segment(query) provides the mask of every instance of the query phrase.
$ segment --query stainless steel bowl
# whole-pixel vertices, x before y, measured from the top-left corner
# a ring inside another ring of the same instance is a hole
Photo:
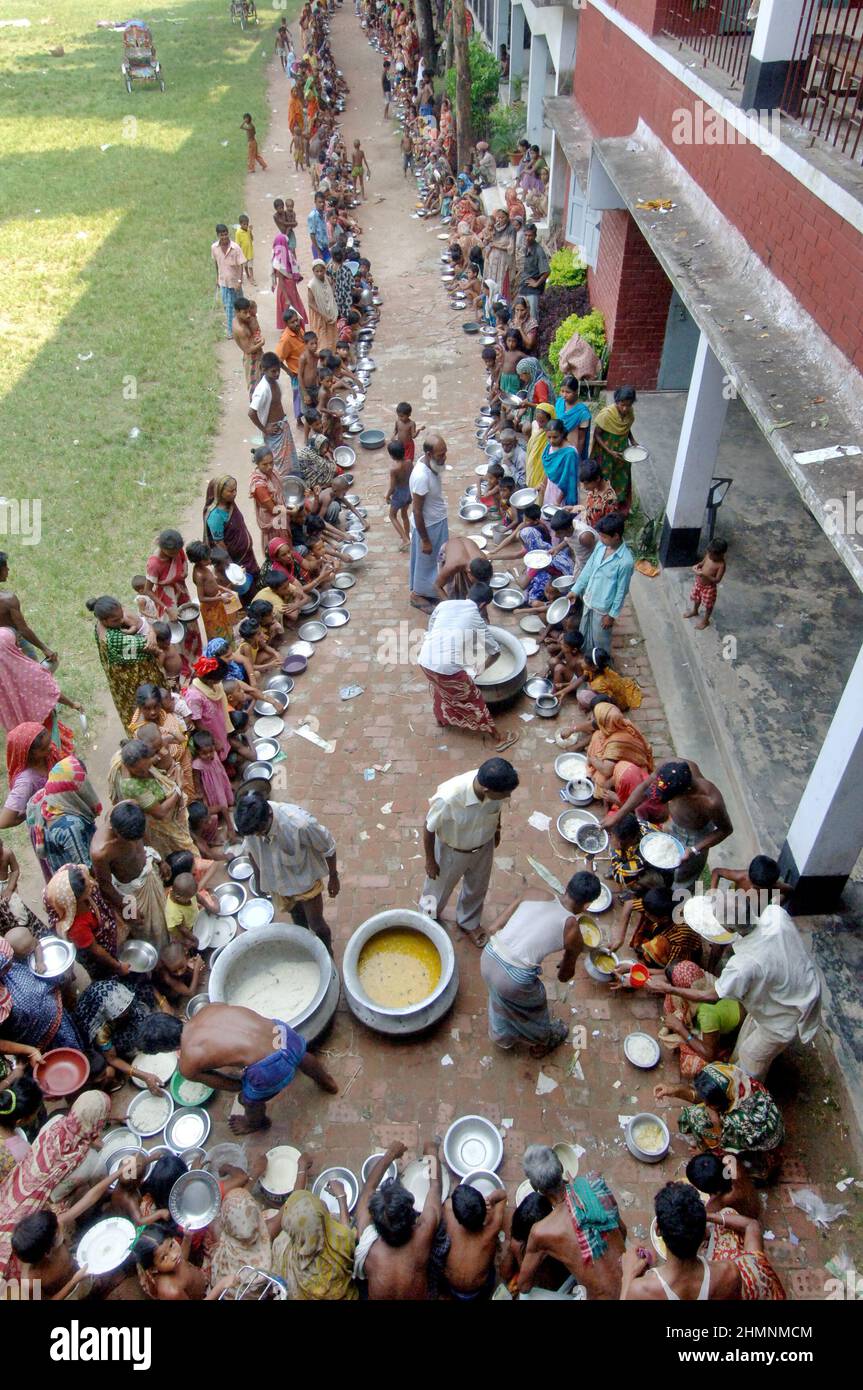
[[[348,610],[341,608],[334,608],[325,612],[323,616],[323,621],[326,627],[331,629],[343,627],[349,621],[350,617]]]
[[[445,1160],[452,1171],[463,1177],[479,1169],[484,1169],[495,1172],[503,1159],[503,1142],[497,1128],[490,1120],[478,1115],[466,1115],[455,1120],[445,1134],[443,1148]]]
[[[559,712],[560,706],[560,701],[554,694],[540,696],[535,702],[534,711],[539,717],[548,718],[555,718]]]
[[[505,1189],[505,1184],[496,1172],[486,1169],[479,1169],[464,1175],[461,1186],[468,1186],[476,1188],[484,1198],[488,1198],[496,1191],[501,1191]]]
[[[598,825],[598,818],[591,812],[583,808],[570,808],[559,815],[556,823],[558,831],[568,843],[575,845],[578,827],[586,823]]]
[[[459,508],[459,516],[462,520],[473,523],[480,521],[487,515],[488,508],[485,504],[478,502],[470,502]]]
[[[180,645],[184,642],[186,635],[186,630],[182,622],[172,620],[169,624],[171,643],[174,645]]]
[[[554,768],[555,774],[565,783],[578,779],[583,776],[587,765],[587,759],[586,754],[578,752],[568,752],[560,755],[555,759]]]
[[[129,1129],[140,1138],[148,1138],[162,1132],[169,1121],[174,1109],[174,1102],[168,1090],[161,1088],[154,1094],[146,1090],[139,1092],[128,1105],[126,1120]],[[164,1102],[162,1109],[164,1117],[160,1123],[154,1126],[150,1121],[141,1121],[136,1118],[147,1108],[147,1102],[154,1100],[156,1096],[162,1098]]]
[[[154,968],[158,960],[158,950],[149,942],[142,939],[129,940],[121,947],[118,957],[121,963],[129,965],[132,974],[146,974]]]
[[[165,1140],[168,1147],[174,1152],[179,1154],[190,1148],[202,1148],[210,1132],[211,1122],[208,1112],[201,1107],[183,1107],[175,1110],[171,1118],[165,1127]]]
[[[507,589],[512,583],[512,577],[507,571],[493,575],[489,582],[491,588],[496,591]]]
[[[563,792],[570,804],[577,806],[587,806],[595,799],[595,784],[588,776],[567,782]]]
[[[374,1165],[377,1162],[384,1156],[383,1152],[379,1151],[369,1155],[364,1161],[361,1170],[361,1181],[364,1186]],[[384,1182],[398,1178],[398,1168],[396,1162],[392,1161],[386,1169],[378,1187],[382,1186]]]
[[[200,993],[190,998],[187,1003],[185,1011],[187,1020],[192,1018],[210,1003],[209,995],[205,993]]]
[[[345,591],[355,586],[357,581],[355,576],[348,572],[339,572],[334,577],[334,582],[340,591]]]
[[[253,712],[261,718],[273,718],[280,717],[289,706],[289,693],[293,688],[294,682],[290,677],[278,676],[272,679],[288,683],[273,687],[269,683],[264,687],[269,698],[256,701],[253,706]]]
[[[294,681],[292,677],[279,673],[269,678],[266,683],[264,689],[270,696],[272,693],[289,695],[294,687]],[[267,713],[270,711],[257,711],[260,713]]]
[[[275,914],[275,908],[273,903],[269,898],[257,897],[250,897],[238,912],[237,917],[240,926],[245,930],[254,930],[269,925]]]
[[[256,757],[260,762],[271,762],[280,753],[280,746],[276,739],[266,738],[257,740],[254,745]]]
[[[513,611],[521,606],[524,602],[524,594],[521,589],[515,588],[500,589],[496,592],[492,601],[495,606],[506,611]]]
[[[567,615],[570,609],[570,602],[569,598],[564,596],[553,601],[548,607],[546,611],[546,621],[550,624],[556,624],[562,622]]]
[[[323,622],[313,621],[302,624],[297,631],[300,639],[306,642],[316,643],[324,639],[327,634],[327,629]]]
[[[536,676],[530,678],[526,683],[524,689],[527,696],[533,700],[553,694],[553,685],[551,681],[541,677]]]
[[[273,773],[273,768],[271,763],[267,761],[257,761],[247,765],[244,775],[242,787],[245,787],[246,782],[261,779],[271,781]]]
[[[330,589],[321,594],[321,606],[326,609],[335,608],[340,608],[344,602],[346,596],[344,591],[337,589]]]
[[[301,614],[305,616],[310,615],[317,611],[321,601],[321,596],[319,590],[313,589],[308,592],[307,601],[300,609]]]
[[[573,575],[561,575],[552,580],[552,587],[559,592],[564,593],[568,593],[572,588],[576,582],[577,576]]]
[[[211,891],[218,904],[218,916],[223,917],[234,916],[246,900],[248,896],[248,890],[240,883],[233,882],[216,885]]]
[[[70,941],[56,936],[46,936],[40,939],[43,967],[41,971],[37,970],[35,952],[29,956],[28,961],[31,971],[41,979],[50,980],[57,980],[69,971],[76,960],[76,949]]]
[[[523,509],[530,505],[534,504],[538,499],[539,493],[537,489],[524,487],[512,493],[510,501],[518,509]]]
[[[312,1189],[314,1194],[319,1197],[334,1215],[338,1215],[338,1200],[325,1190],[328,1181],[333,1180],[341,1181],[346,1189],[346,1201],[349,1212],[353,1210],[359,1195],[359,1183],[354,1173],[349,1169],[342,1167],[331,1167],[324,1170],[317,1178]]]
[[[576,844],[585,854],[594,855],[602,854],[608,846],[609,840],[608,833],[603,827],[584,824],[576,830]],[[603,910],[601,905],[588,904],[588,911],[599,911]],[[601,904],[606,896],[600,893],[596,904]],[[610,904],[610,889],[609,894],[609,901],[606,906]]]
[[[659,1042],[649,1034],[641,1031],[636,1031],[627,1035],[623,1041],[623,1051],[627,1059],[633,1066],[643,1070],[651,1070],[658,1065],[661,1054],[661,1050]],[[637,1061],[634,1052],[634,1046],[644,1047],[646,1057],[647,1050],[645,1044],[649,1045],[651,1056],[650,1060]]]
[[[285,729],[285,721],[279,716],[264,716],[257,718],[252,729],[257,740],[277,741]],[[261,760],[270,761],[270,756],[263,756]]]
[[[241,855],[233,859],[228,866],[228,873],[230,878],[239,882],[243,882],[252,878],[255,872],[255,865],[249,856]]]
[[[631,1154],[641,1162],[650,1163],[660,1162],[666,1155],[670,1146],[670,1134],[666,1123],[660,1116],[647,1112],[639,1112],[629,1121],[624,1133],[625,1143]],[[639,1128],[646,1123],[657,1124],[663,1133],[664,1139],[663,1147],[659,1150],[651,1153],[641,1148],[636,1137]]]
[[[353,565],[364,559],[368,553],[368,546],[358,542],[345,545],[341,548],[341,553],[346,563]],[[302,637],[302,630],[300,634]]]
[[[200,1169],[194,1169],[181,1176],[172,1187],[169,1198],[169,1211],[174,1221],[186,1231],[194,1231],[210,1225],[218,1213],[221,1205],[220,1185],[214,1176]]]
[[[200,616],[201,612],[200,606],[196,603],[190,602],[182,605],[177,609],[177,616],[179,621],[184,624],[192,624],[196,622]]]

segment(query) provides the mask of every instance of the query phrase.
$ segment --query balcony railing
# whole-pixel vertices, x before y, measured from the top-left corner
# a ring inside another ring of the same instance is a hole
[[[710,63],[728,75],[735,86],[742,86],[751,46],[754,23],[746,17],[752,6],[752,0],[669,0],[663,32],[700,56],[705,67]]]
[[[780,104],[782,109],[798,123],[851,159],[863,164],[863,0],[807,0],[799,21],[793,54]]]

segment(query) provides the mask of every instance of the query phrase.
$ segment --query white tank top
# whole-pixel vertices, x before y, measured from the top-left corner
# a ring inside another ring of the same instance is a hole
[[[710,1269],[708,1262],[703,1256],[699,1256],[703,1271],[703,1277],[696,1301],[709,1301]],[[663,1277],[657,1267],[653,1271],[660,1284],[667,1299],[671,1301],[680,1301],[679,1297]]]
[[[556,900],[550,902],[534,900],[521,903],[503,929],[491,937],[493,950],[501,949],[500,954],[515,964],[530,967],[538,966],[549,954],[561,951],[564,945],[564,926],[571,914]]]

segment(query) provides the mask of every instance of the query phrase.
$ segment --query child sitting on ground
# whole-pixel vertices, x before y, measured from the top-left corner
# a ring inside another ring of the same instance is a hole
[[[177,1007],[185,1000],[201,992],[201,979],[206,968],[203,960],[199,954],[188,955],[183,946],[177,941],[173,941],[161,950],[159,960],[153,973],[153,981],[156,987],[173,1007]]]
[[[543,644],[546,648],[550,659],[550,664],[547,679],[552,678],[554,664],[560,656],[565,635],[571,633],[580,633],[579,621],[575,618],[572,608],[561,621],[549,627],[543,639]]]
[[[265,572],[262,578],[264,586],[259,592],[258,601],[267,601],[272,605],[276,619],[283,629],[288,625],[296,622],[302,608],[308,600],[308,594],[314,586],[314,578],[310,576],[306,579],[304,567],[302,583],[285,572],[278,565]],[[306,559],[301,562],[305,568]]]
[[[505,476],[500,480],[498,492],[498,504],[501,524],[506,531],[512,531],[518,523],[518,511],[511,503],[511,497],[516,488],[516,480],[510,476]]]
[[[488,520],[498,520],[501,514],[499,506],[500,496],[500,484],[505,475],[505,470],[499,462],[494,461],[489,464],[485,475],[480,484],[480,500],[488,509]]]
[[[190,872],[177,875],[166,896],[165,911],[165,920],[170,940],[177,943],[190,953],[196,953],[198,948],[197,940],[193,932],[193,927],[199,912],[197,900],[198,888],[194,875]]]
[[[609,830],[611,846],[611,859],[608,878],[628,890],[640,880],[647,867],[640,853],[640,843],[646,828],[633,813],[628,813]],[[616,793],[610,788],[604,788],[602,792],[603,800],[609,797],[616,798]],[[631,896],[630,892],[619,895],[621,901]]]
[[[584,679],[584,667],[581,652],[584,641],[583,634],[579,631],[569,631],[562,636],[558,658],[553,667],[552,677],[555,693],[560,700],[575,692]]]
[[[408,551],[410,543],[410,529],[409,516],[411,504],[411,496],[409,482],[412,466],[407,460],[404,445],[396,438],[387,443],[387,451],[392,462],[388,489],[385,500],[389,507],[388,516],[401,541],[399,548],[400,552]]]
[[[219,818],[228,836],[233,832],[228,809],[234,802],[234,794],[224,767],[216,752],[214,739],[210,731],[198,729],[193,733],[191,741],[193,756],[192,767],[194,772],[196,793],[207,805],[210,811]]]
[[[241,640],[238,655],[250,663],[255,677],[263,673],[271,673],[281,665],[281,655],[267,643],[265,634],[257,620],[253,618],[246,618],[239,624],[239,635]]]
[[[348,475],[337,475],[328,486],[321,488],[317,495],[317,514],[321,515],[337,536],[343,537],[347,534],[338,525],[342,508],[350,512],[362,526],[364,531],[369,530],[369,523],[362,516],[353,502],[348,501],[347,495],[351,486]]]
[[[641,707],[643,699],[643,693],[635,678],[621,676],[611,667],[611,656],[604,648],[596,647],[585,653],[584,663],[587,682],[593,692],[612,696],[614,701],[623,712]]]
[[[404,457],[407,462],[413,463],[415,459],[415,441],[419,431],[417,423],[412,419],[412,405],[403,401],[396,405],[396,417],[393,432],[393,439],[401,443],[404,447],[405,452]]]
[[[684,618],[693,618],[698,616],[700,608],[704,606],[704,613],[694,625],[699,630],[704,630],[709,624],[717,596],[717,589],[725,574],[726,564],[727,540],[715,539],[709,543],[704,558],[693,566],[696,579],[690,594],[691,608],[683,613]]]
[[[187,811],[190,833],[198,851],[202,858],[219,862],[228,863],[230,858],[220,846],[224,843],[224,836],[219,818],[211,812],[204,801],[196,800],[188,803]]]
[[[273,603],[267,599],[256,598],[248,607],[248,616],[258,622],[268,644],[275,648],[284,638],[284,629],[277,620]]]

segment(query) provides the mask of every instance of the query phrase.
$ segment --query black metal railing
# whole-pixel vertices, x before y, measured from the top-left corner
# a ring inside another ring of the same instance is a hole
[[[859,164],[863,159],[863,0],[806,0],[800,17],[793,51],[780,104],[782,110],[814,135]]]
[[[662,31],[700,56],[705,67],[711,64],[728,75],[735,86],[742,86],[750,52],[754,22],[747,17],[752,5],[752,0],[669,0]]]

